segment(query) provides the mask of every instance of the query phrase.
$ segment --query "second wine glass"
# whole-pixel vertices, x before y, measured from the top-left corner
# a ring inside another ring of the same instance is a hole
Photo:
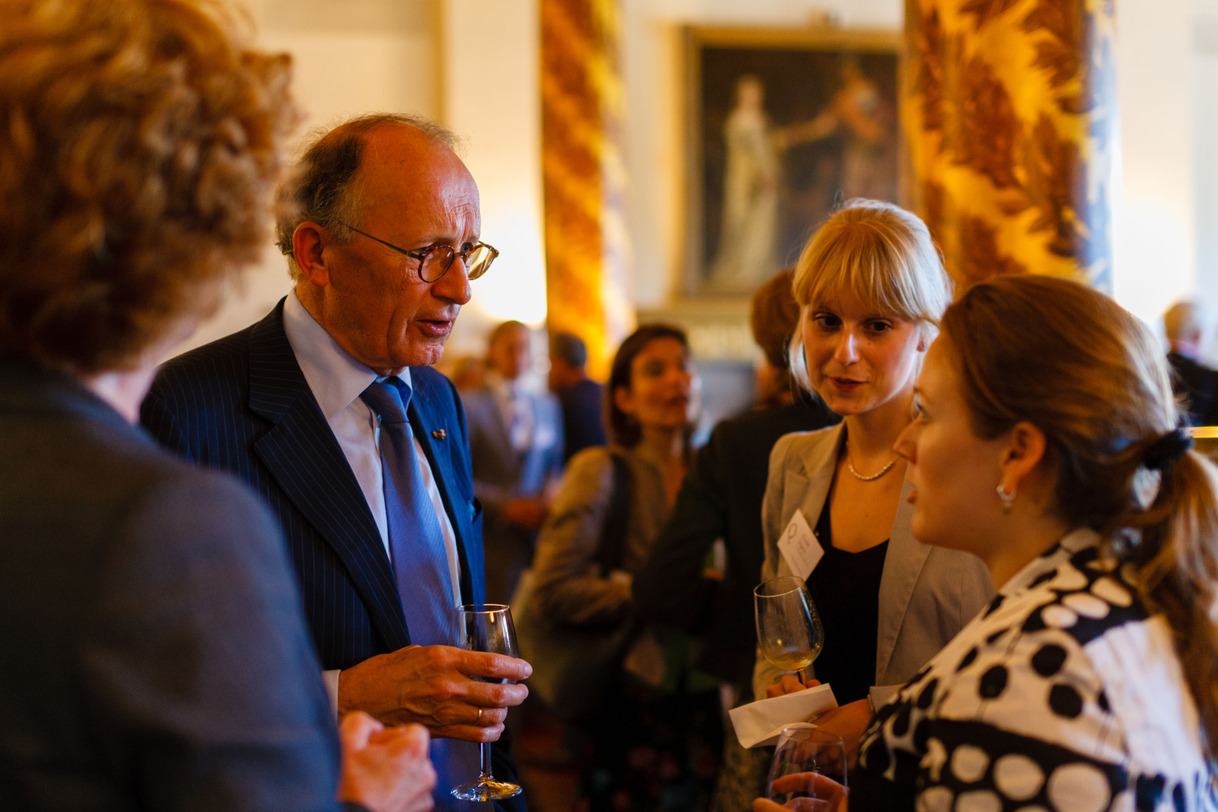
[[[766,797],[787,808],[804,812],[839,812],[847,793],[847,760],[845,746],[842,737],[809,723],[793,723],[783,729],[776,747],[768,779]]]
[[[819,616],[802,579],[792,576],[782,576],[765,581],[754,589],[755,616],[759,648],[764,657],[780,670],[794,672],[803,679],[802,671],[813,663],[823,647],[825,634]]]
[[[509,607],[501,604],[469,604],[458,607],[460,644],[468,650],[497,653],[517,657],[516,636]],[[483,742],[480,746],[480,774],[477,779],[453,788],[450,794],[460,799],[474,801],[487,801],[515,796],[523,791],[519,785],[494,780],[491,767],[490,744]],[[502,682],[507,680],[488,680],[484,681]]]

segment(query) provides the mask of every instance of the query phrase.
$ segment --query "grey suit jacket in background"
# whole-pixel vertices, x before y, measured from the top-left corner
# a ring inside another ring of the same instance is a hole
[[[536,533],[508,524],[504,514],[505,505],[515,497],[538,497],[551,482],[557,482],[563,470],[563,427],[560,408],[556,398],[548,393],[527,392],[527,397],[534,425],[534,443],[522,452],[512,448],[508,425],[493,389],[486,385],[464,391],[461,396],[467,418],[475,493],[484,509],[484,541],[488,601],[508,603],[521,573],[532,561]]]
[[[333,721],[277,525],[263,505],[235,480],[173,459],[72,378],[0,362],[0,690],[0,809],[334,810],[339,755]]]
[[[993,597],[994,589],[988,572],[978,557],[963,552],[925,545],[915,540],[910,527],[913,507],[907,500],[911,487],[907,481],[903,488],[886,555],[880,583],[875,686],[871,694],[873,707],[882,703],[932,657]],[[763,505],[765,547],[762,580],[792,573],[776,545],[796,509],[801,510],[810,527],[815,527],[826,504],[835,466],[846,432],[843,424],[815,432],[790,434],[778,440],[771,455],[768,484]],[[758,655],[753,686],[758,699],[764,697],[766,687],[777,681],[781,673]]]

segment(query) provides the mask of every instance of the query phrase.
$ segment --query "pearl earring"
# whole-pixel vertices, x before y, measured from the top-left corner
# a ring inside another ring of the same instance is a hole
[[[996,492],[998,497],[1002,503],[1004,513],[1009,514],[1011,510],[1018,492],[1014,488],[1010,492],[1006,491],[1002,483],[996,487]]]

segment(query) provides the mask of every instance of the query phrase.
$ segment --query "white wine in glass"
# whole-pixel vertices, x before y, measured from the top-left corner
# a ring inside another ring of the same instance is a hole
[[[469,604],[458,607],[460,644],[468,650],[503,654],[513,657],[517,656],[516,637],[509,606],[499,604]],[[480,748],[480,774],[477,779],[453,788],[450,793],[459,799],[474,801],[488,801],[515,796],[523,792],[521,787],[511,783],[496,781],[492,774],[490,748],[490,743],[481,743]],[[507,680],[486,680],[497,682],[502,682]]]
[[[794,672],[802,678],[802,671],[813,663],[823,647],[824,633],[820,619],[803,580],[793,576],[783,576],[763,582],[754,589],[755,616],[759,648],[765,658],[780,670]]]

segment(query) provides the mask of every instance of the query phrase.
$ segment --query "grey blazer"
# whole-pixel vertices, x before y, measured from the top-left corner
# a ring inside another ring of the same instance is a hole
[[[873,706],[878,707],[932,657],[993,597],[992,580],[980,559],[966,553],[925,545],[915,540],[910,529],[913,507],[906,499],[912,487],[906,481],[892,529],[880,584],[875,686],[870,693]],[[818,431],[789,434],[780,439],[772,451],[763,514],[765,553],[761,580],[792,574],[776,543],[797,509],[802,511],[809,525],[815,527],[825,506],[844,435],[844,424]],[[777,681],[781,673],[759,655],[753,676],[756,697],[764,698],[766,687]]]
[[[0,363],[0,651],[0,810],[336,810],[339,752],[333,720],[277,524],[258,498],[235,480],[172,458],[71,377]]]
[[[534,426],[533,444],[521,452],[511,447],[509,423],[503,414],[493,388],[485,385],[461,393],[468,426],[474,492],[483,508],[487,601],[509,603],[521,574],[532,561],[536,533],[508,524],[505,514],[506,504],[516,497],[539,497],[552,481],[556,482],[563,469],[563,428],[558,400],[549,393],[528,392],[526,396]]]
[[[511,499],[520,496],[537,496],[550,481],[558,478],[563,470],[562,419],[557,399],[549,393],[526,392],[534,425],[534,444],[522,452],[512,449],[508,424],[490,385],[461,392],[469,432],[475,492],[484,509],[486,522],[498,521],[504,504]]]

